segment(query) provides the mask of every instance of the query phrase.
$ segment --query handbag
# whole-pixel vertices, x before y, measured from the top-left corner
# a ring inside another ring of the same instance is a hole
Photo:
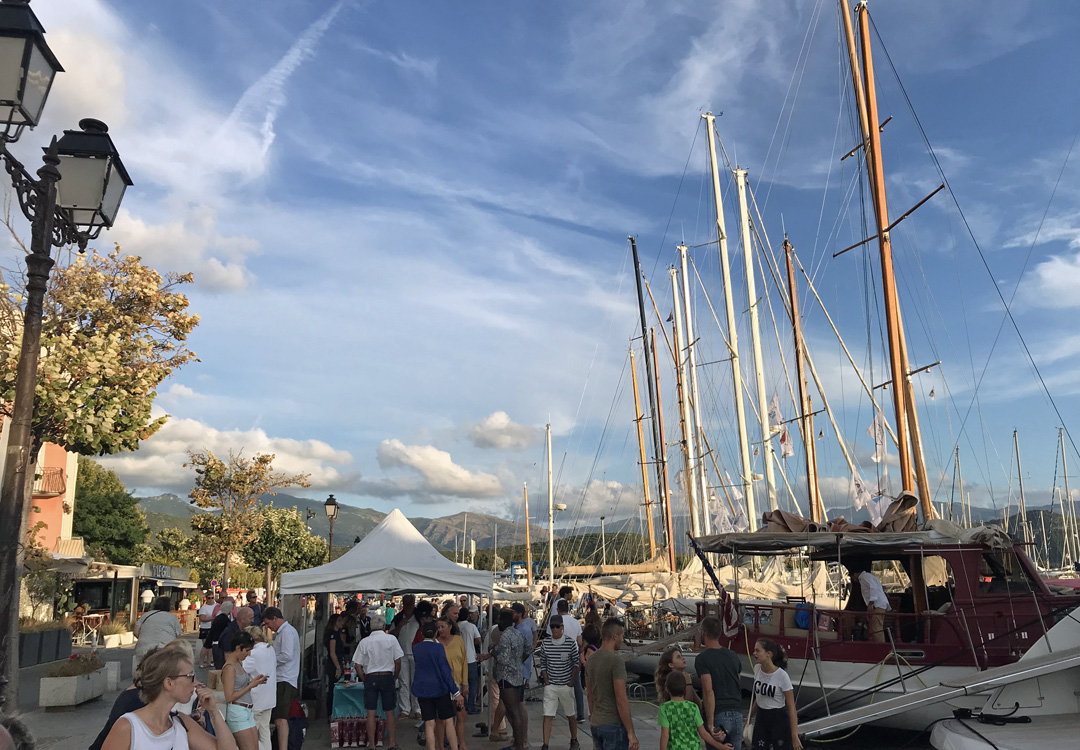
[[[755,721],[754,719],[750,719],[744,726],[743,733],[743,743],[745,747],[750,747],[753,740],[754,727]]]

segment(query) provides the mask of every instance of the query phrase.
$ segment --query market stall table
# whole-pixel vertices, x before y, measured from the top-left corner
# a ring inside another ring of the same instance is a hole
[[[366,720],[367,712],[364,702],[364,683],[339,682],[334,686],[333,707],[330,723],[330,737],[331,747],[361,747],[367,745],[367,729]],[[385,715],[380,707],[376,712],[375,740],[380,742],[385,734]]]

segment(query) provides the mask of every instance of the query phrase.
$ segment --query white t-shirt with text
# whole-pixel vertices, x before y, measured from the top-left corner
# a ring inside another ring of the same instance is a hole
[[[793,689],[789,676],[784,669],[778,668],[771,674],[764,673],[760,664],[756,664],[754,668],[754,681],[753,694],[756,705],[760,709],[778,709],[786,706],[786,699],[784,693]]]

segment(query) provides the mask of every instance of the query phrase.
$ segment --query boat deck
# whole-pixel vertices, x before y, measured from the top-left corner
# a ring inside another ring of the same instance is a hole
[[[990,750],[994,747],[1004,750],[1033,750],[1075,747],[1076,739],[1080,734],[1080,716],[1075,715],[1036,716],[1031,723],[1008,724],[1001,726],[982,724],[972,719],[964,720],[949,719],[936,725],[931,733],[931,743],[936,750]],[[975,731],[983,737],[976,736]]]

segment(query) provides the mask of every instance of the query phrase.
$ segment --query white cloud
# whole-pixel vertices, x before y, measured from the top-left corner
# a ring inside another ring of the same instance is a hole
[[[396,439],[383,440],[377,450],[377,460],[382,469],[407,468],[415,470],[422,479],[422,484],[397,485],[403,489],[407,487],[408,491],[463,498],[483,498],[500,496],[503,490],[500,480],[494,475],[481,472],[472,472],[454,463],[449,453],[429,445],[407,445]]]
[[[514,423],[505,411],[496,411],[468,428],[469,437],[473,444],[480,448],[491,448],[502,450],[523,451],[534,445],[540,436],[540,432],[537,428]]]
[[[106,456],[96,459],[102,465],[116,472],[129,488],[147,488],[168,490],[185,495],[193,484],[193,470],[182,465],[188,460],[188,450],[209,450],[223,458],[231,452],[252,456],[257,453],[271,453],[275,454],[274,469],[288,474],[309,473],[312,488],[339,488],[352,486],[359,478],[351,454],[318,440],[301,440],[270,436],[263,429],[238,430],[217,430],[195,419],[169,419],[161,430],[143,443],[138,452]],[[168,392],[182,393],[186,388],[174,384]]]
[[[434,58],[420,58],[401,52],[392,52],[375,48],[361,42],[353,42],[353,48],[390,62],[405,71],[419,76],[431,84],[436,82],[438,66],[438,60]]]

